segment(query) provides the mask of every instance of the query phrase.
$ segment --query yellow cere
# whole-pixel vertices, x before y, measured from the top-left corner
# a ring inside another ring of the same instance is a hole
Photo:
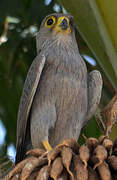
[[[56,22],[56,18],[53,16],[49,16],[51,17],[48,17],[45,23],[45,25],[47,28],[51,28],[55,23]]]

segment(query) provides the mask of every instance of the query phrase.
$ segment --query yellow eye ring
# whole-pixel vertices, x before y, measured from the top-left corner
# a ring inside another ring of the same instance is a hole
[[[46,19],[48,20],[46,20],[45,25],[47,28],[51,28],[55,23],[56,22],[56,18],[53,16],[50,17]]]

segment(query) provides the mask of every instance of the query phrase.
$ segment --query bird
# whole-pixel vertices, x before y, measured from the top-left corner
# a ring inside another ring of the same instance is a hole
[[[33,61],[29,69],[24,85],[20,102],[19,107],[17,122],[17,131],[16,154],[16,164],[23,160],[26,156],[26,152],[31,149],[40,148],[45,149],[49,151],[63,140],[69,138],[73,138],[77,140],[80,134],[81,130],[87,123],[89,119],[93,116],[100,101],[102,88],[102,78],[100,72],[96,70],[94,70],[89,73],[87,72],[87,68],[85,62],[81,56],[79,52],[78,46],[76,41],[75,32],[75,27],[73,18],[70,14],[54,13],[45,17],[41,24],[40,29],[36,36],[37,55]]]

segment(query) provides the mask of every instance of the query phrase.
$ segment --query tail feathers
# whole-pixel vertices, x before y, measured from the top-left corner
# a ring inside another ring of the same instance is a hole
[[[26,141],[25,142],[20,144],[21,145],[17,147],[16,153],[15,166],[17,164],[24,159],[25,159],[26,155],[27,157],[26,152],[32,149],[32,145],[30,141],[30,139],[26,139]]]
[[[15,166],[17,164],[24,159],[26,155],[25,156],[26,152],[24,148],[17,147],[16,159],[15,160]]]

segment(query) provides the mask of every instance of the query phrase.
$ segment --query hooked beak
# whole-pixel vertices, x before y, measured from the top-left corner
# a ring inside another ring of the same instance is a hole
[[[67,30],[68,26],[68,22],[67,19],[64,18],[60,24],[61,29],[63,30]]]
[[[60,16],[62,17],[59,17],[56,25],[53,29],[54,31],[59,32],[66,34],[69,34],[71,32],[70,21],[69,23],[69,18],[64,16]]]

